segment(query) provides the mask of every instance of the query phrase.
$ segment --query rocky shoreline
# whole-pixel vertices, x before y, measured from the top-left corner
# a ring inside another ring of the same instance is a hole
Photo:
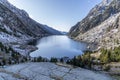
[[[75,41],[82,42],[88,44],[87,46],[87,50],[83,52],[90,51],[94,51],[92,52],[97,51],[101,48],[100,47],[98,42],[91,42],[83,40],[77,39],[74,38],[69,35],[68,36],[69,38]]]

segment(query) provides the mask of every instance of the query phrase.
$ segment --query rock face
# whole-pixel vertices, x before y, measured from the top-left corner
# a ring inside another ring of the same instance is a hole
[[[5,68],[6,69],[0,69],[0,80],[112,80],[112,78],[110,76],[100,73],[87,70],[80,68],[73,68],[72,66],[64,65],[58,65],[51,63],[46,62],[46,63],[44,62],[40,62],[42,63],[25,63],[17,65],[10,66]]]
[[[31,37],[38,37],[46,35],[56,34],[60,34],[60,32],[48,27],[49,26],[44,27],[44,25],[38,23],[29,17],[29,15],[23,10],[21,10],[17,8],[12,5],[6,0],[0,0],[0,35],[5,37],[9,39],[10,36],[11,38],[11,40],[15,38],[12,37],[19,38],[23,38],[25,39]],[[52,33],[51,31],[52,29]],[[7,36],[9,37],[6,37]]]
[[[58,31],[49,27],[50,26],[43,25],[37,22],[30,18],[28,14],[23,10],[21,10],[17,8],[11,4],[6,0],[0,0],[0,42],[3,42],[1,43],[8,45],[6,46],[10,46],[15,50],[20,53],[24,54],[29,52],[30,50],[28,49],[33,49],[31,50],[37,49],[31,46],[25,46],[25,43],[38,37],[39,38],[43,37],[47,35],[59,35],[62,33]],[[24,50],[23,48],[24,46]]]
[[[81,40],[89,42],[93,42],[100,43],[99,45],[103,46],[107,46],[111,44],[113,46],[118,39],[118,43],[120,38],[119,35],[119,33],[120,29],[119,31],[120,24],[119,26],[120,14],[120,0],[103,0],[100,4],[96,5],[82,21],[78,23],[74,26],[71,29],[69,33],[69,36],[77,40]],[[105,45],[106,44],[108,45]]]

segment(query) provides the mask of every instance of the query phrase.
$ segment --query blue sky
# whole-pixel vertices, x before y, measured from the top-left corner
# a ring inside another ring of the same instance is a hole
[[[61,31],[70,31],[68,30],[78,22],[82,20],[94,6],[102,1],[103,0],[7,0],[17,7],[21,9],[23,9],[28,12],[28,13],[30,16],[31,17],[35,20],[40,23],[45,24],[54,28]]]

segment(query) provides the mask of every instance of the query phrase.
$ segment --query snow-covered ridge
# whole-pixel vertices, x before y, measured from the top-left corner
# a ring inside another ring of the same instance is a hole
[[[103,0],[101,4],[100,2],[100,6],[106,6],[110,4],[113,0]]]

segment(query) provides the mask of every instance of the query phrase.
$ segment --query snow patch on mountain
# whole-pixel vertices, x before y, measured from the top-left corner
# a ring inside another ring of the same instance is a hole
[[[107,6],[114,0],[103,0],[102,3],[99,4],[99,6]]]

